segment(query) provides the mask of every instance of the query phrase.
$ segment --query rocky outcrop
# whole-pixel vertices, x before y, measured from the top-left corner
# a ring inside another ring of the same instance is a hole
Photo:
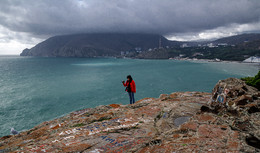
[[[239,79],[234,78],[230,78],[228,79],[219,81],[213,90],[212,95],[213,93],[212,101],[212,105],[218,104],[217,105],[221,104],[226,107],[230,110],[235,110],[239,111],[241,107],[242,108],[250,109],[253,106],[258,106],[259,102],[258,97],[260,96],[260,92],[255,88],[247,85],[246,84],[245,82]]]
[[[240,148],[240,152],[259,152],[260,150],[260,92],[256,88],[246,85],[244,81],[234,78],[230,78],[228,79],[219,81],[213,90],[212,95],[211,102],[208,108],[206,105],[201,108],[202,112],[210,112],[218,116],[218,120],[217,124],[222,125],[226,125],[234,131],[238,132],[241,140],[240,144],[248,144]]]
[[[0,152],[157,152],[256,152],[260,151],[259,144],[260,132],[259,91],[246,85],[242,81],[235,79],[228,79],[219,82],[213,90],[213,94],[200,92],[180,92],[169,94],[163,94],[158,98],[146,98],[139,101],[132,105],[125,105],[113,104],[105,106],[99,106],[95,108],[89,108],[73,112],[66,116],[50,121],[45,122],[39,125],[34,128],[11,137],[11,135],[0,138]],[[217,103],[219,95],[224,94],[224,100]],[[222,93],[228,90],[231,92]],[[241,100],[245,102],[235,102]],[[223,90],[219,89],[223,86]]]

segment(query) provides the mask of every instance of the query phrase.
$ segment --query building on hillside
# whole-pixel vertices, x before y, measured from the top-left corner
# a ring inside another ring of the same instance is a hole
[[[250,63],[260,63],[260,57],[256,56],[252,56],[248,58],[243,61],[243,62]]]
[[[182,48],[184,48],[189,47],[187,43],[185,43],[179,46]]]
[[[221,60],[217,58],[215,58],[214,61],[216,62],[220,62]]]
[[[186,54],[179,54],[179,57],[182,58],[186,56]]]
[[[212,43],[208,43],[207,46],[208,47],[210,48],[219,47],[217,46]]]

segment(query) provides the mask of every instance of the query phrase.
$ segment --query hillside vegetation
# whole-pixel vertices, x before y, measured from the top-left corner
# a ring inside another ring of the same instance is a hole
[[[180,57],[185,58],[212,59],[219,58],[217,59],[223,60],[242,61],[251,56],[260,56],[260,34],[246,34],[223,38],[214,41],[200,42],[187,42],[171,41],[160,35],[156,34],[141,34],[119,33],[94,33],[92,34],[79,34],[56,36],[50,38],[38,44],[32,48],[23,50],[20,56],[59,57],[107,57],[107,56],[120,58],[125,57],[135,58],[154,59],[161,59],[176,58]]]
[[[259,91],[260,89],[260,70],[257,75],[254,77],[246,77],[241,79],[246,82],[246,84],[250,85],[251,86],[256,87]]]

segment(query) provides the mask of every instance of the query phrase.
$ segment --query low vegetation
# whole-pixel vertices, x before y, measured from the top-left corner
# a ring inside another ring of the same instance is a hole
[[[259,91],[260,89],[260,70],[257,75],[253,77],[249,77],[241,78],[242,80],[246,82],[246,84],[250,85],[251,86],[256,87]]]

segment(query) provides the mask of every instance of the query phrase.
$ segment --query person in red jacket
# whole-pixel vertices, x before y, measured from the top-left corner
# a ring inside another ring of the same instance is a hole
[[[126,87],[126,91],[128,92],[130,100],[130,104],[134,104],[135,102],[134,93],[136,93],[136,86],[134,81],[131,76],[132,75],[128,75],[127,77],[127,81],[125,82],[126,81],[122,81],[123,85]]]

